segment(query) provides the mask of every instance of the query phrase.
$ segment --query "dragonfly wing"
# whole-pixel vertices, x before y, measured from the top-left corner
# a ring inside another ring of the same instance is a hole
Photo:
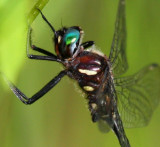
[[[128,65],[126,55],[126,30],[125,13],[125,0],[120,0],[118,8],[117,16],[116,18],[115,29],[112,43],[111,48],[110,54],[109,57],[111,63],[112,69],[114,76],[123,75],[121,74],[125,73],[128,68]]]
[[[123,128],[123,126],[119,113],[117,109],[117,101],[116,92],[114,86],[112,75],[110,71],[107,67],[105,70],[103,79],[98,91],[96,95],[97,103],[97,113],[99,117],[98,116],[99,129],[103,132],[108,132],[109,128],[108,130],[109,127],[113,130],[117,137],[121,146],[125,146],[130,147],[129,142],[125,134],[125,132]]]
[[[118,78],[114,80],[115,83],[118,100],[118,107],[124,126],[129,128],[134,127],[139,127],[144,126],[148,124],[154,111],[158,105],[160,100],[160,68],[157,64],[153,64],[144,68],[137,73],[131,76]]]

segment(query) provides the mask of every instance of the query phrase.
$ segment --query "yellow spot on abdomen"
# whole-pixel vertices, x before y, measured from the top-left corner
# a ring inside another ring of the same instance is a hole
[[[86,91],[93,91],[95,89],[93,87],[89,86],[85,86],[82,88]]]
[[[97,104],[95,103],[91,103],[92,109],[97,110]]]

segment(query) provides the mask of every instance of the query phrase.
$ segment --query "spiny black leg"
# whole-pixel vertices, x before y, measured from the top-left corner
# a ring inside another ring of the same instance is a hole
[[[49,56],[51,56],[55,58],[58,57],[53,54],[45,50],[38,47],[34,45],[31,45],[31,48],[34,50]]]
[[[61,62],[61,60],[57,58],[57,56],[45,50],[35,46],[36,45],[32,45],[31,33],[32,31],[31,27],[29,25],[28,35],[27,50],[27,57],[31,59],[44,60],[54,61]],[[37,7],[37,9],[41,14],[41,15],[44,20],[50,27],[56,36],[56,32],[54,28],[53,27],[46,18],[41,11],[41,9],[40,11]],[[46,56],[35,55],[29,54],[29,53],[29,47],[30,47],[34,50],[44,54],[48,56]]]
[[[46,60],[53,61],[61,62],[61,60],[53,58],[54,57],[48,56],[43,56],[37,55],[27,54],[27,57],[30,59],[42,60]]]
[[[56,56],[52,53],[43,49],[40,48],[32,44],[32,36],[31,38],[32,34],[32,29],[29,25],[28,34],[28,42],[31,48],[34,50],[49,56],[52,56],[56,58]]]
[[[54,28],[46,18],[43,14],[40,9],[37,8],[38,11],[40,12],[43,19],[50,27],[55,34],[56,35],[57,35],[55,29]]]
[[[24,94],[15,86],[9,81],[5,78],[5,75],[4,77],[8,84],[11,89],[16,96],[25,104],[31,104],[38,100],[40,98],[44,95],[52,88],[61,80],[64,75],[66,75],[67,71],[63,70],[65,71],[62,71],[53,79],[48,83],[39,91],[30,98],[29,98]]]
[[[32,45],[32,38],[31,37],[32,29],[29,25],[28,34],[27,49],[27,57],[30,59],[44,60],[55,61],[60,62],[62,61],[58,59],[57,56],[56,56],[53,54],[45,50],[35,46],[36,45]],[[34,50],[44,54],[48,56],[35,55],[29,54],[29,49],[30,47]]]
[[[84,47],[84,49],[85,49],[92,46],[93,44],[94,46],[94,41],[88,41],[83,43],[80,45]]]

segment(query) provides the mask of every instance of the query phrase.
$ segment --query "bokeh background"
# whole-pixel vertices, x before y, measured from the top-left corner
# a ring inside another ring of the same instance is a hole
[[[32,105],[28,106],[21,103],[11,91],[6,84],[0,75],[0,146],[3,147],[88,147],[119,147],[118,140],[112,131],[104,135],[98,130],[97,125],[91,122],[90,114],[87,108],[87,102],[75,82],[66,77],[53,89],[42,98]],[[60,64],[54,62],[29,60],[26,56],[27,24],[27,16],[35,5],[37,1],[25,0],[0,0],[0,70],[28,96],[32,96],[36,92],[46,83],[59,73],[62,68]],[[37,3],[44,7],[43,12],[56,29],[66,26],[78,25],[82,27],[85,32],[84,41],[90,40],[94,40],[96,44],[104,53],[108,55],[110,50],[114,29],[114,24],[117,10],[118,0],[50,0],[48,3],[44,0]],[[127,55],[130,69],[126,74],[131,74],[136,72],[146,65],[155,62],[160,64],[160,15],[160,0],[126,0],[127,37]],[[143,128],[125,129],[127,135],[133,147],[160,147],[160,106],[155,112],[149,125]],[[33,40],[34,44],[49,51],[54,52],[54,46],[52,41],[53,33],[39,15],[35,14],[32,26],[33,30]],[[36,53],[32,51],[30,53]]]

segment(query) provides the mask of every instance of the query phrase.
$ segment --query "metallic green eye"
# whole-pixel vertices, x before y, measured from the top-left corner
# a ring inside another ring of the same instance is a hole
[[[69,29],[68,31],[67,29],[66,35],[64,37],[64,42],[67,44],[65,45],[69,45],[77,42],[80,36],[79,30],[78,32],[76,29]]]

